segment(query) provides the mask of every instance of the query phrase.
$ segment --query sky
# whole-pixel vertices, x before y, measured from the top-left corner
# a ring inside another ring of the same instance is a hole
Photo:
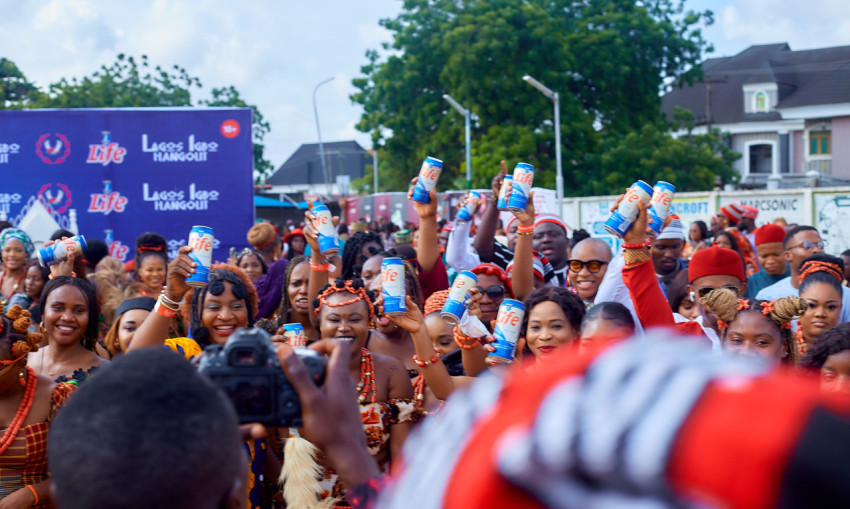
[[[203,87],[192,99],[205,98],[212,88],[234,85],[248,103],[257,105],[272,127],[266,138],[266,156],[277,168],[303,143],[318,142],[312,99],[314,87],[327,78],[335,78],[317,91],[317,106],[323,141],[355,140],[370,149],[370,137],[354,129],[362,110],[348,98],[355,90],[350,81],[360,75],[360,66],[366,63],[365,52],[391,40],[390,33],[378,25],[379,19],[395,17],[401,10],[402,0],[332,0],[311,2],[287,0],[250,0],[243,2],[216,0],[135,0],[131,3],[100,0],[0,0],[0,56],[12,60],[30,80],[43,87],[62,78],[83,77],[114,61],[117,54],[147,55],[151,63],[169,67],[176,63],[201,80]],[[850,44],[850,0],[688,0],[685,8],[714,11],[716,23],[703,31],[716,50],[711,56],[731,56],[753,44],[788,42],[794,50]]]

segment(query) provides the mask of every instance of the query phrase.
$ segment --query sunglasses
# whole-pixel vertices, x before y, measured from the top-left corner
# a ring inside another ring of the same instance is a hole
[[[568,261],[569,270],[574,273],[579,273],[586,266],[590,273],[598,273],[604,265],[608,263],[608,262],[596,260],[583,261],[575,259],[572,259]]]
[[[703,287],[696,290],[700,298],[704,298],[707,294],[717,288],[709,287]],[[721,288],[731,291],[737,296],[739,296],[740,288],[733,286],[725,286]]]
[[[505,290],[503,286],[498,285],[494,285],[485,289],[479,286],[476,287],[477,291],[483,295],[485,294],[494,302],[501,302],[505,297]]]
[[[794,246],[789,247],[788,250],[794,249],[801,246],[804,250],[809,251],[813,250],[816,246],[819,250],[823,250],[826,245],[826,241],[822,240],[815,242],[810,241],[806,240]]]

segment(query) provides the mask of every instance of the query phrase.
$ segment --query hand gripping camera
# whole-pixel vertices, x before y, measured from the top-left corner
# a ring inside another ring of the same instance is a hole
[[[199,366],[199,372],[205,375],[228,395],[234,405],[241,423],[258,423],[273,427],[302,427],[302,418],[300,400],[296,390],[286,377],[280,365],[275,348],[267,332],[258,328],[243,328],[234,332],[224,345],[210,345],[205,350]],[[319,386],[324,382],[326,359],[313,350],[298,347],[295,351],[305,365],[313,381]]]

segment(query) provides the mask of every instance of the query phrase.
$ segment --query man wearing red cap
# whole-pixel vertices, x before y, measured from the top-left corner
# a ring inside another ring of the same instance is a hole
[[[754,299],[760,290],[774,284],[790,275],[788,264],[784,256],[783,243],[786,231],[781,226],[774,224],[766,224],[755,230],[754,238],[759,264],[762,270],[748,277],[746,298]]]
[[[751,228],[754,229],[754,218],[758,215],[758,210],[753,207],[742,205],[737,202],[732,202],[725,206],[721,207],[720,213],[717,214],[717,218],[718,226],[735,237],[746,265],[745,269],[748,276],[758,272],[759,267],[756,261],[751,242],[747,235]],[[747,228],[743,233],[739,228],[739,222],[746,221],[751,226],[744,226]]]

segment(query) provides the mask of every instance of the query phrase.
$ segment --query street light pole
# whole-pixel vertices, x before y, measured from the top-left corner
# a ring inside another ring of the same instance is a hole
[[[471,114],[470,110],[463,107],[448,94],[444,94],[443,97],[451,106],[464,116],[465,122],[465,145],[466,167],[466,173],[467,189],[471,189]]]
[[[560,117],[559,104],[559,94],[553,91],[529,75],[525,75],[522,79],[542,93],[552,101],[554,106],[554,115],[556,146],[556,190],[559,214],[563,219],[563,196],[564,198],[561,148]]]
[[[328,171],[324,153],[317,108],[316,97],[316,93],[320,86],[333,80],[335,77],[331,77],[317,84],[314,89],[313,94],[313,102],[314,114],[317,130],[319,146],[320,156],[323,172],[326,182],[327,198],[331,200],[331,190],[330,175]]]
[[[378,147],[376,143],[373,152],[373,194],[378,193]]]

